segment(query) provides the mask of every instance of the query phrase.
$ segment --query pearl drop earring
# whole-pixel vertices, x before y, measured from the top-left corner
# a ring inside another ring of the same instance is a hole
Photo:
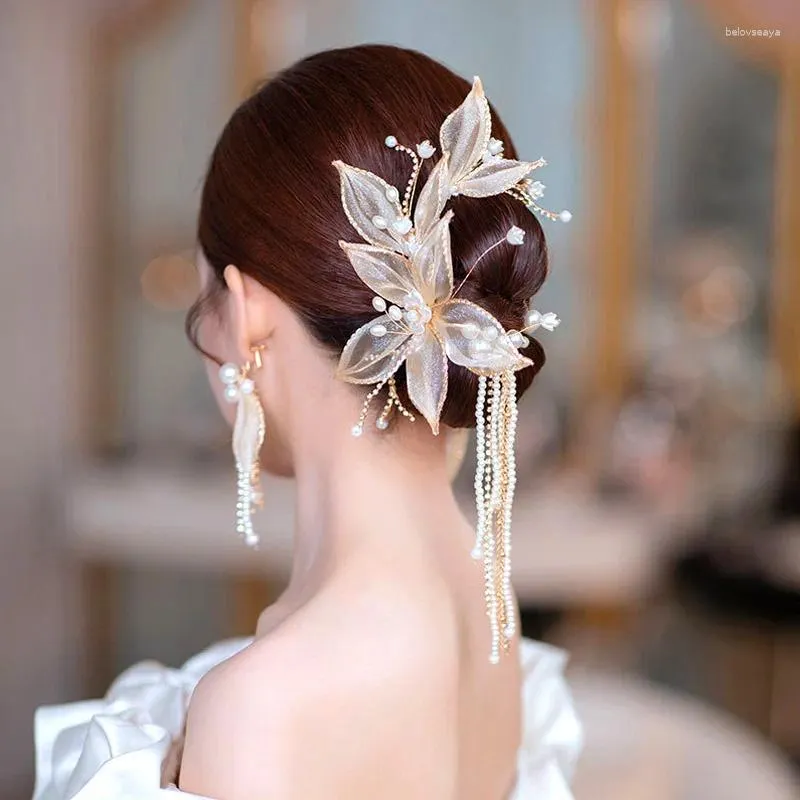
[[[253,529],[252,518],[254,507],[263,507],[263,495],[260,488],[260,476],[259,453],[265,437],[265,422],[263,408],[256,392],[254,381],[250,376],[253,369],[262,367],[261,346],[252,349],[253,358],[240,368],[234,363],[224,363],[219,371],[219,377],[224,385],[224,395],[227,402],[237,404],[232,441],[237,473],[236,531],[249,546],[256,547],[260,539]]]

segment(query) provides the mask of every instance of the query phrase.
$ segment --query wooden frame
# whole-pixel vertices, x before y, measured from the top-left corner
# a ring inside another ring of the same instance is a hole
[[[599,54],[592,120],[594,133],[590,162],[594,165],[590,206],[593,215],[588,240],[592,242],[592,273],[588,276],[597,305],[591,314],[593,334],[586,360],[586,400],[588,405],[599,398],[613,405],[621,401],[629,376],[630,366],[626,342],[632,319],[636,280],[635,269],[637,232],[636,227],[636,186],[633,170],[626,168],[637,141],[635,125],[636,73],[620,37],[621,20],[630,7],[630,0],[611,0],[604,4],[592,3],[590,10],[597,38],[596,45]]]
[[[773,279],[773,306],[771,320],[773,350],[776,360],[781,366],[793,399],[796,415],[800,415],[800,146],[800,55],[782,63],[779,115],[779,125],[776,168],[775,265]]]

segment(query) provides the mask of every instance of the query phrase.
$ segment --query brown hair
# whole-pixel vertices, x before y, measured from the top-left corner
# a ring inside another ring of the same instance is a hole
[[[342,210],[335,159],[373,172],[402,190],[408,178],[411,161],[383,144],[387,134],[410,146],[427,139],[438,145],[438,130],[445,117],[463,101],[471,86],[442,64],[417,51],[382,45],[365,45],[322,52],[301,60],[267,82],[239,106],[223,130],[213,153],[203,188],[198,227],[199,244],[215,275],[208,291],[190,310],[186,321],[189,338],[197,346],[196,328],[201,315],[224,292],[223,269],[231,263],[272,291],[297,313],[314,337],[338,356],[352,332],[375,316],[371,301],[374,293],[362,283],[338,245],[339,240],[361,242]],[[502,238],[513,224],[527,232],[522,246],[500,245],[483,259],[458,294],[488,309],[506,329],[522,329],[527,300],[538,291],[547,274],[547,251],[540,222],[518,200],[502,195],[480,199],[458,196],[449,201],[455,215],[451,225],[454,278],[457,286],[482,251]],[[466,369],[449,362],[449,389],[440,421],[453,428],[473,426],[477,377]],[[544,349],[534,339],[524,352],[535,364],[516,375],[520,395],[544,363]],[[507,157],[517,157],[510,136],[493,109],[493,135],[504,142]],[[419,185],[425,181],[434,159],[424,162]],[[397,376],[401,388],[405,377],[402,369]]]

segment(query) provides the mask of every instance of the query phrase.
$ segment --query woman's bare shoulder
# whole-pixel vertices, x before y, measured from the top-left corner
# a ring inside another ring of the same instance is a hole
[[[232,800],[304,798],[359,795],[372,790],[407,744],[398,738],[418,733],[414,746],[438,751],[438,760],[449,758],[440,748],[455,714],[455,651],[446,629],[436,624],[444,609],[427,608],[416,598],[391,586],[358,586],[345,581],[331,587],[278,628],[210,672],[199,684],[190,704],[180,785],[183,790]],[[398,775],[398,797],[413,796],[417,780],[430,782],[435,765],[417,758],[416,774]],[[384,785],[377,792],[389,798]]]

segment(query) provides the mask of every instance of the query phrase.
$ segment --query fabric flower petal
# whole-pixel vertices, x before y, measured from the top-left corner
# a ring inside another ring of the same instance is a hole
[[[453,291],[453,274],[449,225],[454,214],[449,210],[436,224],[411,258],[418,278],[420,294],[428,305],[447,299]]]
[[[508,370],[518,370],[533,364],[531,360],[521,355],[495,317],[486,310],[467,300],[452,299],[438,307],[434,319],[437,332],[444,344],[447,357],[455,363],[466,367],[477,374],[488,374]]]
[[[363,384],[379,383],[389,377],[397,368],[403,357],[402,347],[412,334],[402,322],[395,321],[387,314],[383,314],[360,327],[350,338],[343,349],[337,369],[337,377],[350,383]],[[385,334],[376,337],[371,331],[377,324],[385,327]]]
[[[491,117],[489,105],[480,80],[476,75],[471,91],[460,106],[446,118],[440,129],[440,141],[442,153],[449,153],[449,171],[451,185],[457,183],[479,163],[488,145],[491,133]]]
[[[414,211],[414,227],[417,240],[421,241],[425,239],[433,226],[439,218],[450,195],[450,184],[448,167],[449,159],[448,153],[444,153],[429,175],[418,197]]]
[[[376,293],[391,303],[402,305],[406,296],[415,289],[418,282],[415,278],[416,268],[406,257],[398,253],[368,244],[340,242],[339,244],[362,281]]]
[[[429,325],[420,336],[418,344],[411,349],[406,361],[407,391],[412,403],[428,422],[434,434],[438,434],[440,414],[446,397],[448,381],[448,373],[447,360],[443,344],[434,330]]]
[[[462,180],[456,183],[455,187],[460,194],[472,197],[485,197],[497,195],[513,187],[529,173],[534,168],[534,164],[530,162],[522,162],[514,160],[498,158],[484,163],[479,166]]]
[[[398,200],[390,200],[387,194],[393,187],[381,178],[367,171],[353,167],[337,160],[332,162],[339,172],[342,204],[349,220],[361,237],[374,245],[401,252],[405,251],[405,245],[400,234],[393,230],[392,224],[402,216],[402,210]],[[375,224],[375,218],[385,221],[385,226],[381,227]]]

